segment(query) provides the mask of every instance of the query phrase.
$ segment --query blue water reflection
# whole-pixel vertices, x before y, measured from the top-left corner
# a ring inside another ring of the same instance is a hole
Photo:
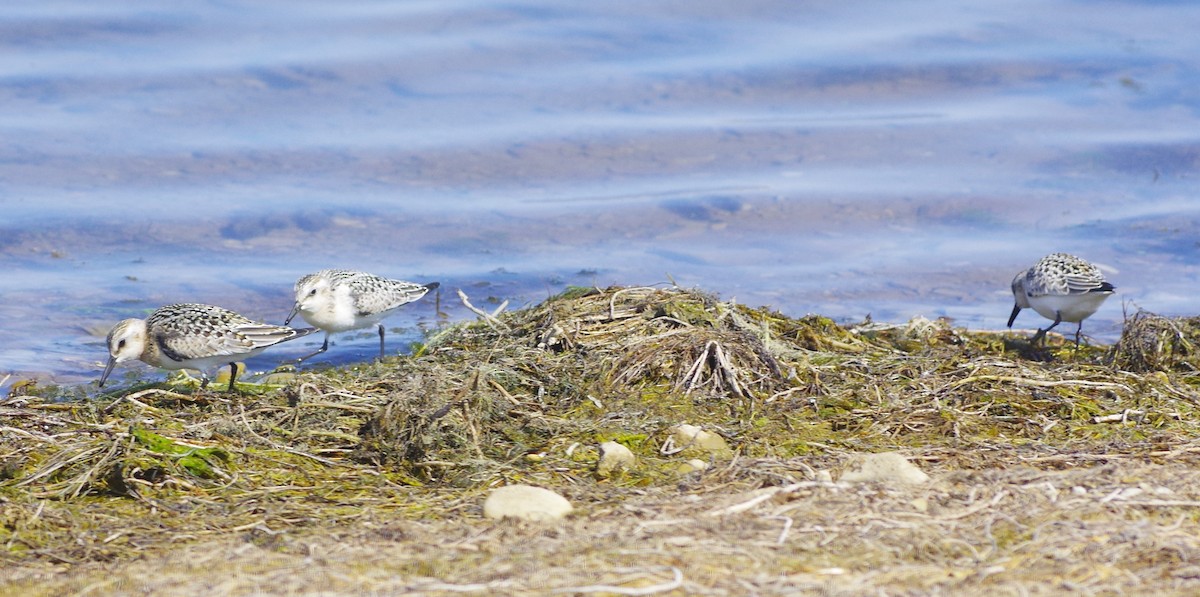
[[[681,283],[797,315],[812,311],[846,320],[949,316],[968,328],[1001,328],[1009,311],[1008,280],[1046,252],[1072,250],[1102,265],[1131,308],[1190,315],[1197,274],[1200,48],[1200,8],[1189,3],[1032,1],[816,4],[771,0],[744,2],[208,2],[149,7],[138,2],[49,2],[9,6],[0,17],[0,264],[0,372],[78,383],[95,379],[104,356],[102,333],[115,322],[171,301],[208,301],[274,322],[286,315],[295,277],[328,266],[444,283],[441,315],[427,305],[393,318],[398,346],[439,322],[467,317],[453,291],[459,287],[480,301],[532,303],[571,284]],[[1089,321],[1086,331],[1107,342],[1118,336],[1123,305],[1114,299]],[[350,363],[370,354],[371,334],[346,334],[328,358]],[[260,369],[290,355],[266,353]]]

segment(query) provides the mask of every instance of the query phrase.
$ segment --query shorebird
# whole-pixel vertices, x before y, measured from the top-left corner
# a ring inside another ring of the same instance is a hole
[[[298,362],[328,351],[330,333],[377,326],[380,342],[380,359],[385,355],[384,343],[385,329],[381,321],[401,306],[420,299],[429,291],[439,287],[439,282],[422,284],[389,279],[359,271],[326,269],[301,277],[295,284],[295,306],[283,324],[287,325],[298,313],[306,322],[326,332],[323,345],[315,352],[299,359]]]
[[[1053,320],[1052,324],[1044,329],[1039,329],[1030,342],[1035,343],[1044,337],[1046,333],[1062,322],[1078,323],[1075,339],[1076,349],[1079,345],[1083,320],[1095,313],[1104,301],[1113,294],[1115,287],[1105,280],[1099,268],[1083,259],[1066,253],[1054,253],[1044,257],[1032,266],[1016,275],[1011,284],[1015,304],[1008,321],[1009,329],[1022,308],[1031,308],[1044,317]]]
[[[118,323],[106,337],[110,357],[98,385],[102,387],[117,363],[137,359],[156,367],[170,370],[191,369],[200,371],[203,389],[209,382],[208,369],[230,365],[229,390],[233,391],[236,374],[236,362],[256,356],[271,346],[316,332],[315,328],[297,329],[256,322],[227,309],[207,304],[184,303],[167,305],[156,310],[145,319],[127,319]]]

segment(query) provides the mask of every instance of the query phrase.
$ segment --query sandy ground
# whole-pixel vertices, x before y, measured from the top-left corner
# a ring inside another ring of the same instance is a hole
[[[361,508],[337,522],[265,520],[217,540],[182,536],[178,545],[155,545],[131,561],[77,565],[8,565],[4,574],[6,591],[27,595],[99,595],[122,594],[191,595],[507,594],[918,595],[1194,594],[1200,587],[1200,546],[1193,512],[1200,506],[1194,445],[1154,454],[1053,454],[1001,448],[962,459],[951,451],[931,451],[916,460],[934,476],[930,485],[910,488],[791,480],[831,460],[741,461],[714,473],[682,479],[677,488],[639,490],[599,486],[568,491],[579,512],[560,524],[482,520],[477,493],[447,499],[451,507],[444,520],[410,520],[383,509]],[[746,491],[748,478],[776,477],[780,484]],[[137,542],[137,537],[112,537],[114,541]]]

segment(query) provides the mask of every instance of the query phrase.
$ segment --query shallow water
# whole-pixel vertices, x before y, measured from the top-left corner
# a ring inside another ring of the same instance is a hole
[[[1199,7],[1185,2],[870,2],[850,3],[643,1],[584,6],[573,2],[214,2],[150,8],[138,2],[45,2],[7,8],[0,17],[0,199],[5,215],[0,231],[0,374],[82,384],[97,379],[104,359],[103,335],[114,322],[169,302],[210,301],[274,323],[287,316],[294,279],[322,267],[353,267],[404,279],[443,282],[440,309],[428,298],[389,320],[389,350],[400,350],[437,322],[470,317],[453,292],[460,288],[482,305],[533,303],[570,285],[679,283],[794,315],[815,312],[848,321],[948,316],[967,328],[1001,329],[1011,308],[1010,279],[1046,252],[1073,251],[1101,265],[1119,291],[1084,327],[1100,341],[1116,340],[1123,309],[1194,315],[1200,205],[1194,198],[1200,161]],[[314,364],[368,359],[377,340],[370,332],[336,335],[334,347]],[[260,370],[314,348],[317,341],[278,348],[251,364]],[[1047,323],[1029,312],[1017,321],[1027,329]]]

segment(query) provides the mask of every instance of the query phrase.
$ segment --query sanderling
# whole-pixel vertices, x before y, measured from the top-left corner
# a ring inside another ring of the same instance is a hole
[[[284,323],[288,324],[299,313],[306,322],[325,331],[325,340],[320,349],[298,360],[301,361],[327,351],[331,333],[363,328],[377,324],[380,341],[380,359],[384,356],[384,327],[380,321],[400,307],[423,297],[428,291],[440,287],[438,282],[423,284],[388,279],[358,271],[325,269],[302,277],[295,284],[295,306]]]
[[[1105,280],[1100,270],[1094,265],[1078,257],[1064,253],[1055,253],[1043,257],[1032,267],[1016,275],[1011,286],[1016,301],[1008,322],[1009,329],[1022,308],[1032,308],[1045,318],[1052,319],[1054,323],[1044,329],[1039,329],[1031,341],[1035,343],[1062,321],[1078,323],[1075,342],[1078,349],[1083,320],[1095,313],[1100,306],[1114,291],[1115,287]]]
[[[217,306],[202,304],[174,304],[161,307],[145,319],[127,319],[118,323],[106,337],[110,356],[99,383],[102,388],[116,363],[137,359],[156,367],[172,370],[192,369],[201,371],[203,389],[209,382],[207,369],[230,365],[230,391],[234,388],[237,361],[256,356],[270,346],[316,332],[315,328],[298,329],[255,322],[234,312]]]

